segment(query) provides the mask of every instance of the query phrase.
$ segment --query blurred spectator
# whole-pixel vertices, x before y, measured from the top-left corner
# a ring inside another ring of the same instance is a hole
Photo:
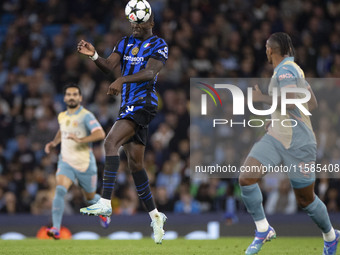
[[[0,211],[9,214],[15,214],[17,211],[17,200],[15,194],[12,192],[6,192],[3,196],[0,203]],[[1,195],[0,197],[1,199]]]
[[[339,189],[338,189],[334,187],[330,187],[327,192],[326,195],[325,199],[325,203],[329,212],[339,212],[340,206]]]
[[[13,159],[13,161],[18,162],[20,162],[22,168],[17,170],[22,170],[23,172],[28,171],[33,171],[35,163],[35,157],[34,153],[30,147],[30,145],[26,135],[22,134],[21,134],[16,137],[17,145],[17,150],[14,154]]]
[[[291,188],[289,179],[285,178],[280,181],[279,186],[275,191],[270,192],[266,202],[265,209],[266,213],[269,215],[277,213],[286,214],[294,214],[297,210],[297,205],[293,189]]]
[[[194,199],[192,197],[189,192],[188,188],[186,186],[182,186],[182,187],[180,190],[179,196],[179,200],[177,202],[176,200],[174,211],[176,213],[195,214],[201,213],[200,212],[200,203]]]
[[[155,200],[157,207],[158,210],[164,212],[170,212],[174,210],[174,200],[169,198],[167,194],[167,191],[165,187],[159,187],[156,189],[155,196]]]
[[[156,182],[156,187],[163,187],[166,189],[168,198],[171,199],[174,197],[175,193],[176,190],[181,181],[181,178],[179,173],[178,172],[174,172],[174,169],[173,169],[170,161],[166,161],[163,165],[162,171],[158,174]]]

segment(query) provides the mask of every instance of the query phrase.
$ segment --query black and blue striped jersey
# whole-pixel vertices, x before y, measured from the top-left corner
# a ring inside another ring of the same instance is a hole
[[[164,65],[168,57],[168,47],[165,41],[154,35],[143,41],[132,36],[128,37],[124,37],[118,42],[113,51],[121,56],[121,72],[122,76],[125,76],[134,74],[145,68],[149,58],[153,58],[162,61]],[[158,105],[158,100],[155,89],[155,85],[157,80],[157,74],[154,79],[150,81],[123,84],[121,95],[122,98],[121,107],[124,107],[134,105]]]

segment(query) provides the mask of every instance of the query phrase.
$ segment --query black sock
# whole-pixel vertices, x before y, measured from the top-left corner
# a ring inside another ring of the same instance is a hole
[[[142,170],[132,173],[133,178],[135,183],[136,189],[139,197],[143,202],[145,206],[148,211],[149,212],[155,209],[156,207],[153,199],[152,196],[149,184],[149,182],[145,169],[142,169]]]
[[[119,156],[106,156],[104,169],[103,182],[103,187],[102,198],[108,199],[111,200],[112,191],[113,191],[117,173],[119,166]]]

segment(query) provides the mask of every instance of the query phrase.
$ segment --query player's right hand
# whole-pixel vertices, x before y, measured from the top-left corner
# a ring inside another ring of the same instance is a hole
[[[44,150],[46,154],[49,154],[51,150],[51,146],[52,148],[56,146],[55,145],[53,141],[51,142],[50,142],[45,145],[45,149]]]
[[[90,43],[83,40],[82,40],[78,43],[77,47],[77,51],[82,54],[89,56],[93,56],[95,54],[95,50],[94,46]]]

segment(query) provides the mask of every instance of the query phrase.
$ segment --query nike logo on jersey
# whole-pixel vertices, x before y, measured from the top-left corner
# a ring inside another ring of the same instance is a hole
[[[127,44],[127,47],[129,47],[135,44]]]

